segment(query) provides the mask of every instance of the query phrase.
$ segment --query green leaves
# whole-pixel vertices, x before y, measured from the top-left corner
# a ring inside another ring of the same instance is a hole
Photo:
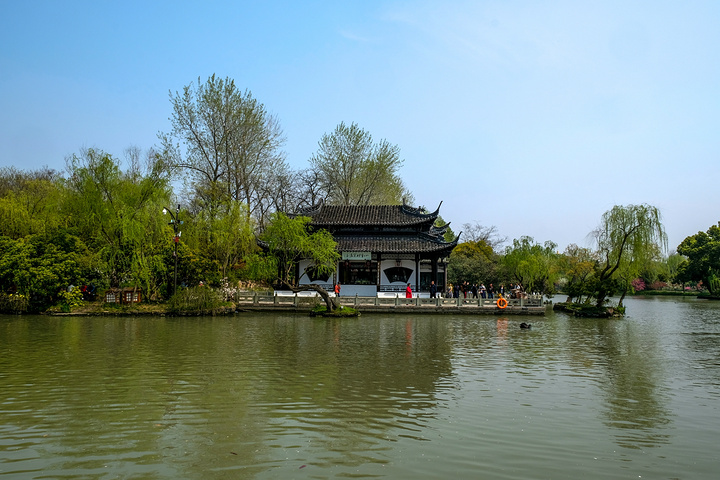
[[[53,230],[63,223],[63,218],[58,207],[61,192],[56,172],[46,169],[33,172],[22,172],[10,167],[0,168],[0,234],[11,238],[18,239],[28,235],[42,233]]]
[[[324,134],[319,144],[319,148],[309,161],[326,195],[328,203],[342,205],[361,205],[400,204],[404,196],[408,194],[397,172],[402,165],[399,147],[384,140],[374,144],[370,134],[354,123],[348,126],[341,122],[331,134]]]
[[[687,237],[677,248],[678,253],[687,257],[687,261],[680,266],[677,276],[679,281],[702,280],[712,295],[717,295],[720,291],[720,283],[717,279],[720,275],[720,221],[717,225],[711,226],[707,232],[699,232],[692,236]]]
[[[281,279],[287,281],[296,262],[302,258],[311,259],[318,273],[329,273],[333,272],[340,257],[336,250],[336,243],[329,232],[322,230],[312,232],[308,230],[309,217],[299,216],[291,218],[282,213],[276,213],[271,216],[271,220],[260,239],[267,245],[267,250],[270,255],[276,258],[282,274]]]
[[[640,205],[616,206],[602,216],[600,225],[594,233],[597,245],[597,252],[600,263],[596,274],[597,288],[595,295],[598,307],[602,306],[607,296],[613,292],[619,280],[626,288],[630,282],[647,263],[667,248],[667,238],[661,220],[660,211],[654,206],[644,204]]]
[[[95,258],[82,241],[76,237],[62,232],[56,232],[52,234],[30,236],[19,240],[13,240],[7,237],[0,237],[0,286],[3,290],[23,295],[30,299],[30,310],[40,310],[57,302],[59,293],[70,285],[78,285],[95,281],[93,272],[96,265]]]
[[[554,285],[558,271],[558,256],[555,250],[558,246],[549,240],[543,245],[537,244],[532,237],[524,236],[517,240],[513,240],[513,245],[506,248],[506,252],[503,258],[503,264],[514,279],[522,284],[526,291],[531,292],[554,293]]]
[[[165,219],[160,213],[164,205],[169,203],[170,192],[169,187],[170,171],[165,160],[153,152],[148,153],[147,166],[144,171],[134,168],[122,172],[119,161],[103,151],[90,149],[68,159],[69,177],[66,182],[66,187],[64,207],[70,225],[99,254],[101,270],[111,287],[126,283],[143,287],[149,299],[153,296],[164,279],[156,275],[156,265],[163,245],[172,237],[166,236]]]
[[[187,219],[182,239],[201,256],[218,265],[220,278],[233,276],[233,272],[243,263],[243,258],[256,250],[254,231],[254,223],[249,216],[247,205],[236,201],[229,201],[220,209],[216,210],[214,216],[209,210],[201,210],[193,216],[186,215]]]

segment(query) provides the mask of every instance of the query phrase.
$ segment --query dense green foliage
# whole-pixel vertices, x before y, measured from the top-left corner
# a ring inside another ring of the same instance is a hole
[[[679,265],[676,277],[679,281],[685,282],[692,281],[702,281],[711,294],[715,296],[720,295],[720,221],[718,224],[710,227],[707,232],[700,232],[685,239],[678,247],[678,253],[684,256],[688,259]]]
[[[311,259],[317,272],[333,272],[339,257],[333,237],[326,231],[310,231],[306,217],[287,217],[284,213],[321,200],[344,205],[397,204],[412,198],[398,172],[403,163],[398,147],[385,140],[374,142],[370,134],[355,124],[340,123],[333,132],[322,137],[307,169],[294,172],[287,166],[282,148],[284,137],[278,121],[247,91],[239,91],[232,80],[213,77],[170,95],[172,132],[160,135],[161,151],[149,150],[143,157],[137,148],[128,148],[123,159],[98,149],[85,149],[66,159],[67,171],[60,173],[46,168],[28,172],[11,167],[0,168],[0,312],[42,311],[53,305],[68,309],[94,298],[106,288],[125,287],[141,288],[145,301],[170,301],[177,312],[211,311],[218,307],[208,290],[195,289],[202,282],[207,286],[233,289],[242,281],[299,284],[294,268],[299,258]],[[552,241],[539,244],[526,235],[508,245],[493,227],[464,224],[462,240],[449,258],[448,280],[456,284],[522,283],[526,291],[551,295],[561,290],[577,303],[593,303],[600,308],[610,294],[624,294],[644,283],[649,288],[662,288],[670,282],[700,282],[716,295],[720,292],[720,223],[685,239],[676,253],[664,258],[665,235],[657,208],[647,205],[616,206],[604,215],[594,235],[597,247],[593,250],[570,245],[561,255]],[[446,228],[446,241],[455,240],[455,233]],[[173,291],[176,266],[178,291]],[[173,211],[172,218],[162,213],[165,208]]]
[[[108,286],[117,287],[127,283],[143,288],[148,296],[157,296],[164,279],[166,267],[162,260],[162,246],[167,240],[163,217],[157,214],[169,200],[171,193],[169,188],[170,170],[168,164],[158,155],[151,154],[146,171],[141,171],[131,167],[123,172],[120,162],[105,152],[89,149],[68,159],[69,176],[64,183],[63,209],[70,229],[78,234],[97,255],[97,267]]]
[[[513,280],[523,285],[527,291],[553,294],[557,274],[558,256],[555,251],[557,244],[547,240],[544,245],[536,244],[533,238],[525,236],[513,241],[513,245],[508,247],[503,258],[503,263]]]
[[[493,249],[482,240],[478,241],[467,241],[459,244],[452,253],[449,260],[448,275],[448,281],[453,284],[459,284],[463,282],[468,282],[469,284],[494,283],[499,285],[502,275],[502,265],[499,260],[500,258],[493,250]]]
[[[661,251],[667,248],[667,238],[662,224],[659,210],[655,206],[643,205],[616,206],[604,214],[599,227],[594,233],[599,263],[596,269],[594,295],[597,307],[601,307],[607,297],[617,291],[621,292],[620,306],[624,296],[628,290],[631,282],[648,262],[659,256]]]
[[[272,215],[271,221],[261,236],[272,259],[276,261],[280,280],[288,282],[292,280],[296,282],[300,279],[291,279],[291,273],[296,263],[301,259],[310,259],[316,271],[320,274],[333,272],[340,257],[336,249],[336,244],[330,233],[325,230],[311,231],[308,227],[310,217],[298,216],[291,218],[280,211]]]
[[[47,308],[65,297],[60,294],[72,286],[95,282],[99,278],[95,269],[98,263],[96,258],[81,239],[62,231],[57,231],[52,233],[31,235],[17,240],[7,237],[0,237],[0,284],[5,295],[20,295],[28,301],[25,309],[36,310]]]
[[[216,290],[203,286],[198,286],[180,290],[169,299],[168,304],[168,308],[171,313],[178,315],[201,315],[212,314],[218,311],[222,307],[223,303],[222,299]]]

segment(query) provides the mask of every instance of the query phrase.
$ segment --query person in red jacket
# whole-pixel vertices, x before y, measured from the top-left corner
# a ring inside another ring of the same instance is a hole
[[[412,293],[411,284],[409,283],[407,284],[406,293],[406,298],[412,298]]]

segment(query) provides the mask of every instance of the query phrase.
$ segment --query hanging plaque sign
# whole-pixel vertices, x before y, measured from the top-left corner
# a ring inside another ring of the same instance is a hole
[[[342,252],[342,260],[356,260],[367,261],[372,260],[372,252]]]

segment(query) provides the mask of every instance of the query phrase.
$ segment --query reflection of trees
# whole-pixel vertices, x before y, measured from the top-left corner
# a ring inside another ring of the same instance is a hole
[[[610,320],[597,320],[589,321],[575,320],[568,323],[568,340],[574,343],[568,346],[575,366],[595,376],[605,395],[607,425],[615,429],[618,445],[628,448],[650,447],[668,443],[669,435],[660,433],[656,430],[668,424],[670,413],[664,405],[665,399],[660,386],[663,377],[661,347],[657,332],[651,329],[641,329],[628,323]]]
[[[185,478],[206,478],[208,465],[220,471],[242,469],[235,478],[246,478],[291,459],[300,462],[307,456],[334,464],[354,465],[382,459],[382,445],[401,437],[420,438],[428,417],[434,414],[438,384],[451,375],[448,329],[444,319],[393,317],[328,321],[289,316],[266,315],[243,318],[117,319],[46,318],[3,325],[1,348],[13,354],[0,360],[1,371],[16,371],[25,378],[32,378],[33,385],[17,392],[10,377],[0,377],[0,400],[6,412],[16,411],[11,421],[17,431],[39,430],[48,434],[39,450],[45,461],[33,460],[50,473],[72,469],[80,475],[110,463],[120,477],[126,469],[162,476],[175,470]],[[19,361],[29,363],[14,369]]]
[[[219,318],[23,319],[0,324],[0,402],[3,406],[4,422],[13,432],[38,431],[36,449],[46,461],[34,460],[50,475],[73,467],[81,475],[110,462],[117,477],[131,467],[154,476],[169,476],[168,471],[182,472],[182,478],[208,478],[208,466],[232,478],[250,478],[259,474],[282,476],[275,467],[307,463],[351,466],[387,460],[394,445],[405,438],[421,441],[438,410],[439,394],[460,391],[483,394],[496,379],[524,393],[544,382],[563,386],[567,380],[582,405],[593,405],[594,384],[599,386],[601,416],[622,447],[633,448],[662,445],[668,441],[662,430],[669,420],[663,388],[665,375],[658,332],[630,321],[506,318],[375,316],[341,320],[318,320],[300,316],[270,314]],[[695,346],[699,358],[710,354],[712,347],[701,342]],[[532,331],[520,331],[519,321],[533,322]],[[562,390],[540,398],[551,403]],[[697,336],[683,336],[690,343]],[[509,399],[495,394],[496,401]]]
[[[287,440],[294,441],[302,434],[313,447],[325,452],[318,456],[333,464],[342,455],[345,464],[365,463],[369,458],[351,458],[347,452],[361,452],[365,455],[374,450],[374,446],[396,436],[420,437],[419,432],[425,424],[423,417],[429,415],[436,402],[434,396],[439,381],[450,375],[449,342],[447,338],[447,325],[441,320],[393,317],[353,320],[315,321],[309,326],[307,320],[277,323],[267,344],[276,352],[268,355],[282,372],[283,383],[276,383],[263,394],[271,407],[265,413],[270,424],[268,431],[272,442],[283,442],[289,431],[296,433]]]
[[[514,372],[540,382],[552,375],[567,377],[565,369],[568,364],[577,376],[593,379],[583,382],[589,399],[594,379],[605,400],[597,403],[605,409],[606,423],[615,432],[618,444],[629,449],[667,444],[669,436],[657,431],[671,421],[662,384],[667,374],[663,369],[662,344],[658,332],[627,321],[573,319],[563,316],[568,321],[551,321],[514,317],[505,324],[500,318],[496,323],[496,344],[506,352],[502,355],[508,357]],[[534,324],[533,330],[521,331],[518,324],[523,321]],[[476,332],[468,338],[482,336]]]
[[[720,391],[720,371],[718,359],[720,355],[719,339],[720,331],[720,322],[718,322],[718,303],[711,301],[699,301],[685,305],[689,312],[681,316],[685,333],[682,337],[683,345],[687,350],[687,363],[693,367],[682,373],[687,378],[701,377],[695,384],[715,386],[716,391]]]

